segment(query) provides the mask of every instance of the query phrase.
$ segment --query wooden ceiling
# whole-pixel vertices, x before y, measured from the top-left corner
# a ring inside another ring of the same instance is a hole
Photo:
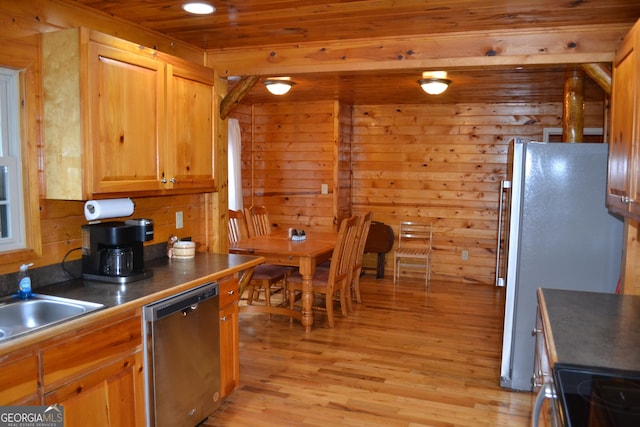
[[[67,0],[72,4],[97,10],[207,50],[247,47],[262,48],[274,45],[324,41],[438,34],[472,31],[487,31],[532,28],[550,28],[571,25],[602,25],[628,23],[630,27],[640,16],[640,0],[510,0],[351,0],[206,0],[218,9],[211,16],[192,16],[183,11],[181,0]],[[335,99],[354,104],[384,104],[483,102],[562,102],[564,77],[567,66],[555,65],[551,67],[518,67],[449,69],[451,87],[441,96],[427,96],[417,85],[421,70],[310,73],[291,76],[296,84],[290,93],[278,99],[269,95],[262,84],[257,85],[244,100],[252,102],[303,101]],[[601,99],[604,93],[587,76],[585,99]]]

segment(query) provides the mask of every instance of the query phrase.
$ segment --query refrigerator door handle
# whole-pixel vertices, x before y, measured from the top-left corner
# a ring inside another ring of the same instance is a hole
[[[495,271],[496,277],[495,286],[500,287],[505,287],[505,278],[501,277],[502,271],[501,267],[502,243],[507,238],[502,236],[506,235],[506,230],[504,230],[504,220],[505,194],[511,189],[512,182],[508,180],[501,180],[501,187],[499,205],[498,228],[496,259],[496,266]]]

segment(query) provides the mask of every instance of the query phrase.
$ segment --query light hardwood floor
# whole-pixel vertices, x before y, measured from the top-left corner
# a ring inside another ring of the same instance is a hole
[[[336,329],[328,329],[323,312],[315,315],[313,331],[305,336],[300,324],[276,315],[240,314],[241,385],[225,402],[219,411],[207,421],[206,426],[473,426],[529,426],[533,395],[529,393],[507,391],[499,387],[499,379],[504,289],[483,285],[466,285],[433,281],[428,293],[421,281],[401,281],[395,289],[390,278],[377,280],[369,273],[361,279],[362,304],[354,304],[354,312],[347,318],[336,314]]]

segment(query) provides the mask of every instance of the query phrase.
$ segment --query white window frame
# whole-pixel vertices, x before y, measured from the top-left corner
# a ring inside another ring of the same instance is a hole
[[[26,242],[24,220],[24,205],[20,132],[19,71],[0,67],[0,169],[6,169],[6,200],[0,200],[0,204],[8,206],[7,212],[8,236],[0,236],[0,252],[26,248]]]

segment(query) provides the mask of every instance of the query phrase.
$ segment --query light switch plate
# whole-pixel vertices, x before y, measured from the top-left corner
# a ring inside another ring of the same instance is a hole
[[[321,184],[321,194],[328,194],[328,184]]]

